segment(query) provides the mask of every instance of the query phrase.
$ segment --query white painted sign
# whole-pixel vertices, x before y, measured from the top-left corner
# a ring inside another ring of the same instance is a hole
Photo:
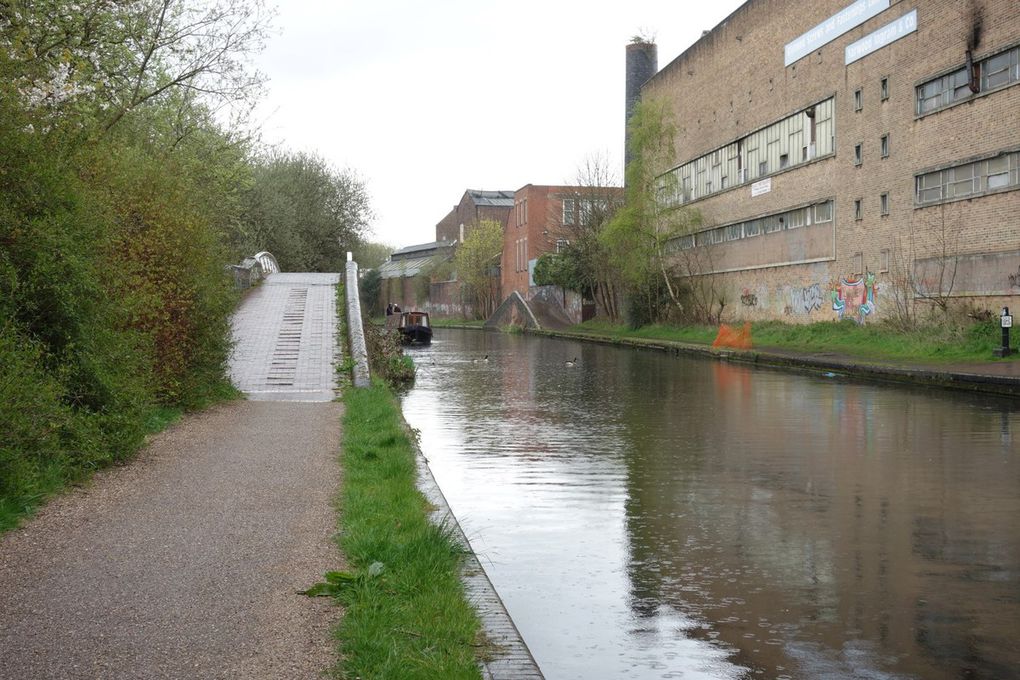
[[[1012,315],[1005,315],[1000,317],[1001,321],[1001,328],[1011,328],[1013,324],[1013,319]]]
[[[771,186],[772,178],[767,178],[751,184],[751,194],[752,198],[764,194],[771,192]]]
[[[845,64],[848,65],[916,31],[917,27],[917,10],[915,9],[895,21],[880,28],[861,39],[845,47]]]
[[[890,6],[890,0],[858,0],[852,4],[784,46],[786,67],[880,13]]]

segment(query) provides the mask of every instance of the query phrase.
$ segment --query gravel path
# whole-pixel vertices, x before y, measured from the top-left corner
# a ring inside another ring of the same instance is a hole
[[[237,401],[189,417],[155,438],[129,466],[99,473],[87,486],[53,500],[22,528],[0,537],[0,679],[92,678],[316,678],[334,663],[329,629],[341,613],[328,598],[311,599],[295,593],[321,579],[322,572],[344,566],[332,538],[337,526],[332,502],[339,485],[340,404]]]

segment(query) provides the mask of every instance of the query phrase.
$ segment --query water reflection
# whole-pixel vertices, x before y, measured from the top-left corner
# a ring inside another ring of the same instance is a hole
[[[792,375],[649,352],[477,332],[437,331],[436,342],[420,356],[419,384],[404,399],[405,415],[422,433],[422,443],[437,479],[548,678],[790,677],[795,678],[1017,678],[1020,654],[1014,647],[1020,624],[1020,466],[1013,435],[1020,422],[1016,404],[964,395],[855,384],[834,378]],[[486,353],[489,364],[471,362]],[[563,365],[577,355],[579,367]]]

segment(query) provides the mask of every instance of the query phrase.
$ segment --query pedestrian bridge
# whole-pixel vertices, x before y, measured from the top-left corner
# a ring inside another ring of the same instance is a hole
[[[256,287],[247,293],[232,319],[233,350],[229,362],[229,373],[232,383],[251,400],[330,402],[335,397],[337,387],[335,365],[338,359],[337,338],[336,289],[341,274],[329,273],[282,273],[270,253],[261,253],[247,260],[239,267],[255,278]],[[234,267],[236,280],[238,267]]]

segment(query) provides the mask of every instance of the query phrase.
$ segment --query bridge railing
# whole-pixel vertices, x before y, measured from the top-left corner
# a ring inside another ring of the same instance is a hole
[[[230,265],[226,268],[233,274],[235,288],[241,290],[249,288],[255,285],[270,274],[279,272],[280,268],[275,257],[267,251],[262,251],[253,256],[245,258],[240,264]]]

